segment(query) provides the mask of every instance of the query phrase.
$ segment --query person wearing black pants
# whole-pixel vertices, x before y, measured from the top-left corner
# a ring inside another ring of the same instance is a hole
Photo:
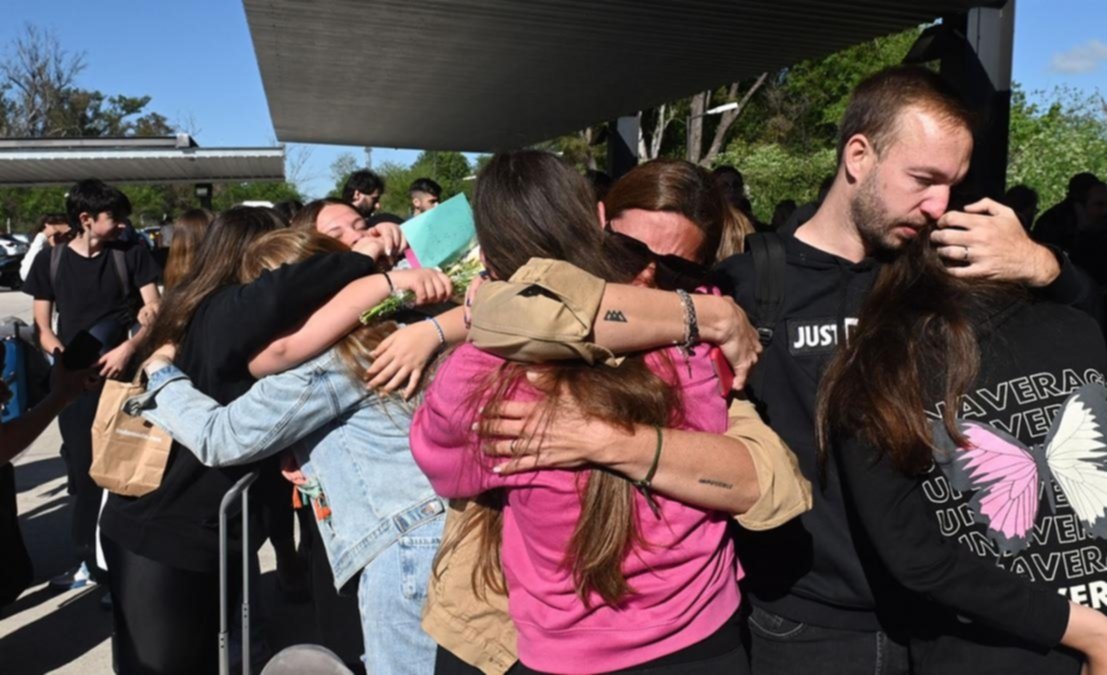
[[[71,537],[75,553],[79,561],[86,564],[92,577],[98,581],[102,580],[102,572],[96,564],[96,532],[103,490],[88,476],[92,458],[91,427],[95,417],[100,395],[100,386],[91,391],[84,392],[59,414],[58,421],[61,434],[65,441],[61,449],[67,472],[67,486],[72,507]]]
[[[105,547],[115,550],[116,561],[109,555],[111,583],[122,588],[121,600],[114,608],[114,645],[122,675],[134,673],[217,673],[218,619],[219,504],[224,494],[241,476],[257,467],[209,468],[200,463],[190,451],[174,443],[159,489],[138,498],[111,495],[100,519]],[[151,328],[149,350],[171,341],[179,346],[175,361],[200,389],[225,405],[248,390],[253,381],[248,368],[249,359],[276,336],[288,332],[344,286],[374,272],[372,258],[353,253],[324,254],[266,273],[250,284],[237,284],[239,264],[258,237],[283,225],[265,208],[234,207],[220,214],[201,244],[198,257],[206,262],[202,271],[169,294]],[[229,537],[232,551],[243,545],[257,546],[258,541],[244,542],[233,529]],[[253,515],[259,513],[259,495],[251,493]],[[183,609],[174,604],[176,598],[188,598]],[[172,644],[163,638],[174,635]]]
[[[155,282],[160,272],[144,245],[124,241],[120,236],[132,206],[124,193],[98,180],[87,180],[72,185],[66,198],[67,218],[77,234],[72,240],[41,251],[32,263],[23,291],[34,298],[33,313],[40,346],[46,354],[57,354],[84,330],[99,340],[103,349],[95,369],[105,378],[119,377],[130,362],[141,336],[128,336],[140,305],[152,306],[160,300]],[[57,589],[79,588],[88,582],[90,570],[95,570],[95,533],[102,492],[87,476],[91,460],[91,429],[99,397],[99,390],[87,392],[60,414],[59,424],[63,441],[62,453],[67,465],[68,486],[74,508],[72,516],[75,555],[82,563],[50,582]],[[57,309],[56,333],[52,318]]]

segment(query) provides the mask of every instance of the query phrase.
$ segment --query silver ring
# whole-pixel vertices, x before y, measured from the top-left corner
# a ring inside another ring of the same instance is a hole
[[[509,448],[512,454],[516,454],[518,450],[517,445],[520,439],[515,437],[510,443]]]
[[[964,253],[963,260],[966,262],[970,261],[969,260],[969,247],[967,246],[962,246]]]

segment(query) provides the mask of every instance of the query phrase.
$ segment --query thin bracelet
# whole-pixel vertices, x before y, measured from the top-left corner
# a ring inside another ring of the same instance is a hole
[[[661,516],[660,509],[653,496],[652,491],[652,481],[657,471],[663,446],[663,434],[661,426],[654,425],[657,438],[655,452],[652,463],[646,475],[643,479],[630,481],[634,485],[642,495],[654,516],[659,519]]]
[[[439,348],[440,350],[446,346],[447,341],[443,330],[441,326],[435,317],[428,317],[426,320],[432,323],[438,335],[440,342]]]
[[[384,271],[382,274],[386,280],[388,284],[389,288],[389,293],[394,294],[396,289],[388,273]]]
[[[689,293],[680,288],[675,291],[681,302],[684,313],[685,325],[685,338],[681,346],[686,352],[691,353],[692,347],[700,343],[700,337],[697,317],[693,301]]]

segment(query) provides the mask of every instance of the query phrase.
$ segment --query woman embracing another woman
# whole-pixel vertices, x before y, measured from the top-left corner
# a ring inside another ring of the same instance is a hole
[[[518,630],[519,663],[510,672],[594,673],[616,671],[666,673],[748,672],[740,637],[738,580],[742,573],[726,530],[731,514],[691,506],[651,491],[651,482],[664,458],[666,428],[722,433],[727,429],[727,403],[709,350],[669,348],[629,357],[617,369],[570,363],[526,368],[463,344],[440,367],[412,424],[411,449],[438,494],[451,498],[477,497],[482,508],[469,509],[457,540],[478,532],[480,555],[473,581],[478,588],[508,594],[510,614]],[[507,279],[532,258],[563,260],[608,281],[627,283],[652,277],[651,257],[618,237],[604,235],[590,190],[584,180],[558,158],[535,150],[496,155],[480,173],[474,197],[474,216],[486,266],[492,278]],[[571,395],[590,416],[621,427],[652,426],[648,464],[636,478],[597,468],[539,470],[529,474],[499,475],[495,461],[482,451],[501,440],[486,429],[478,411],[509,401],[547,401],[551,409],[562,392]],[[751,473],[753,503],[756,497],[756,477]]]

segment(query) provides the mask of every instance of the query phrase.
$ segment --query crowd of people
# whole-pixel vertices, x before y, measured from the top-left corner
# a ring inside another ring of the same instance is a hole
[[[244,474],[258,472],[256,537],[229,530],[231,555],[273,542],[281,591],[308,604],[321,640],[351,670],[372,673],[669,673],[1106,674],[1107,664],[1107,353],[1102,330],[1107,187],[1087,173],[1073,179],[1066,201],[1038,218],[1025,188],[951,209],[951,192],[966,179],[973,150],[972,117],[956,94],[931,71],[903,66],[874,74],[856,87],[841,120],[837,170],[813,204],[781,203],[767,225],[753,218],[741,174],[731,166],[709,171],[681,160],[649,160],[614,180],[538,150],[499,152],[479,171],[471,205],[484,273],[462,290],[442,271],[406,264],[403,219],[378,212],[385,182],[369,169],[353,173],[340,200],[183,213],[173,224],[164,274],[142,243],[120,239],[131,208],[124,193],[95,179],[77,183],[66,196],[66,217],[44,217],[41,248],[26,272],[40,345],[59,361],[82,330],[104,345],[91,372],[55,366],[54,393],[5,434],[25,446],[58,411],[72,505],[75,567],[57,586],[99,582],[110,595],[115,670],[130,673],[217,673],[220,592],[218,511],[223,496]],[[146,391],[124,407],[170,433],[174,442],[159,488],[139,497],[103,493],[87,474],[100,382],[100,378],[145,377]],[[411,216],[434,208],[443,192],[430,178],[410,185]],[[403,293],[413,305],[388,319],[360,320],[365,310]],[[265,643],[264,629],[236,639]]]

